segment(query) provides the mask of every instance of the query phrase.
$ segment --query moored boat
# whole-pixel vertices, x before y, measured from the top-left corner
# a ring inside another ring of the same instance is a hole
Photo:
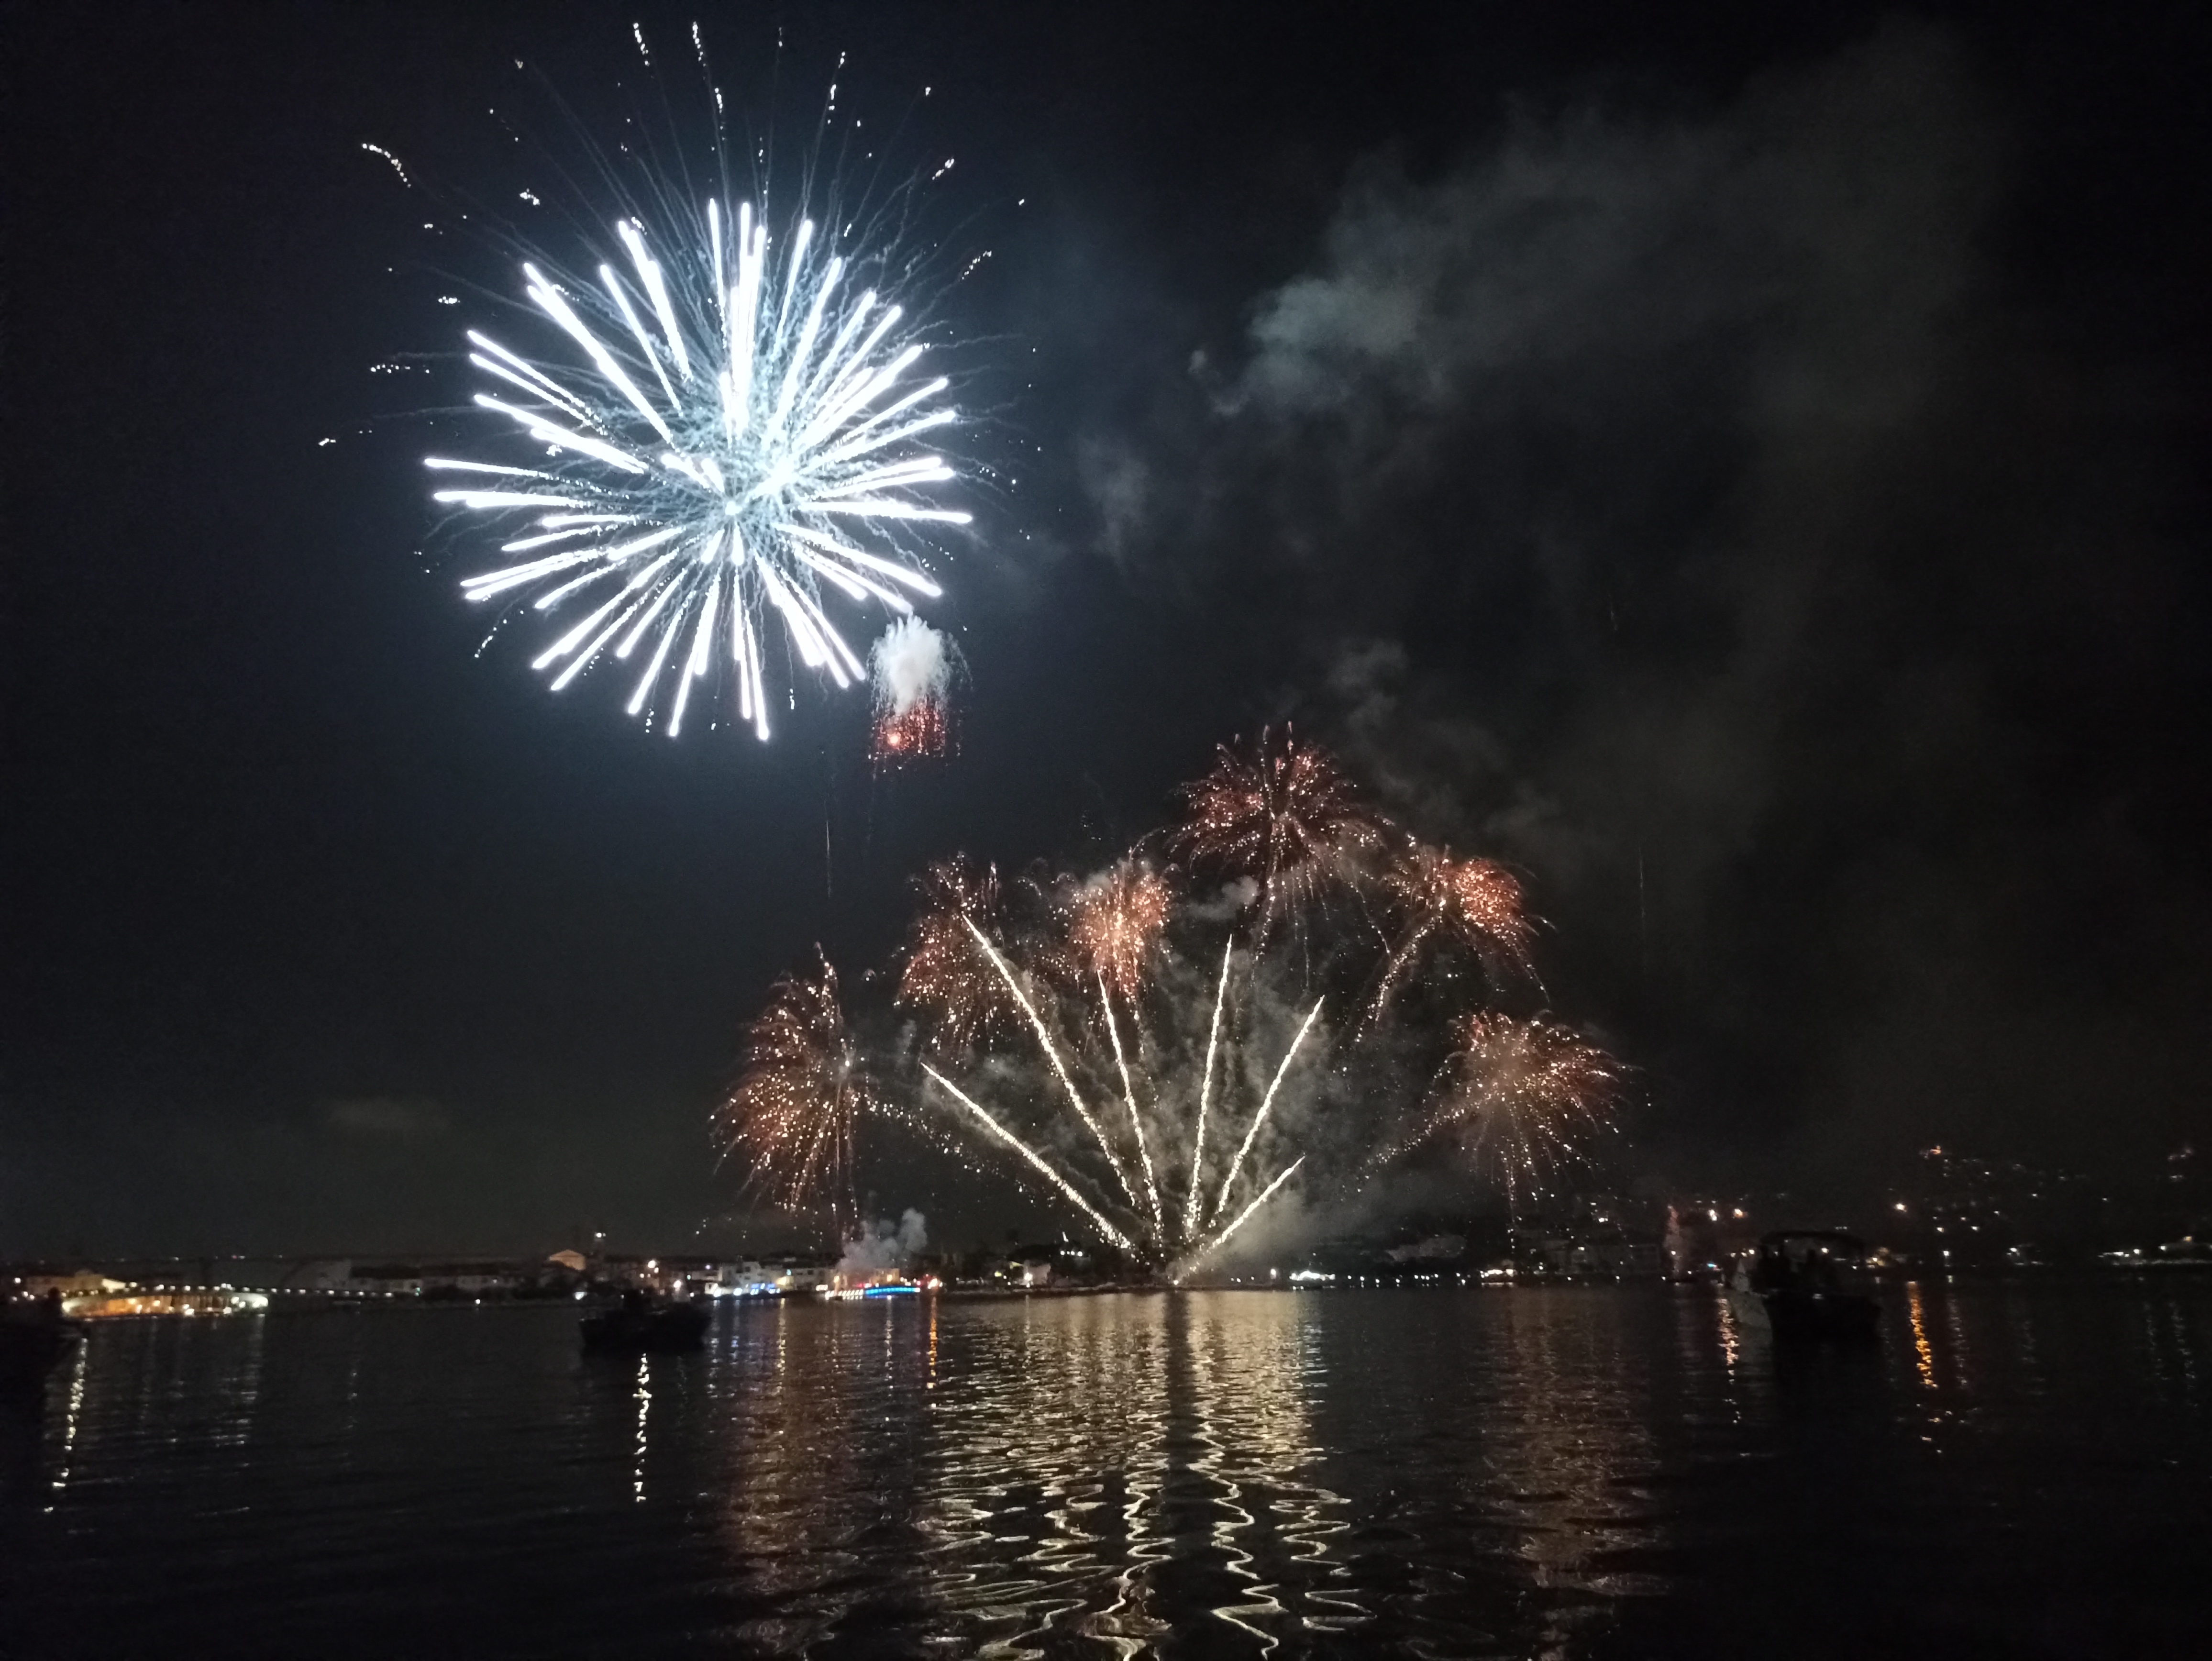
[[[1778,1340],[1860,1340],[1875,1335],[1880,1310],[1866,1283],[1868,1249],[1857,1237],[1837,1231],[1779,1231],[1762,1237],[1755,1256],[1738,1263],[1730,1276],[1727,1296],[1738,1323],[1747,1329],[1771,1332]]]
[[[696,1302],[655,1300],[638,1293],[625,1293],[619,1305],[585,1316],[580,1323],[582,1345],[586,1352],[613,1353],[675,1352],[697,1349],[702,1346],[711,1317],[706,1305]]]
[[[81,1340],[82,1327],[62,1314],[58,1298],[0,1305],[0,1401],[32,1401],[42,1394],[46,1378],[60,1363],[74,1353]]]

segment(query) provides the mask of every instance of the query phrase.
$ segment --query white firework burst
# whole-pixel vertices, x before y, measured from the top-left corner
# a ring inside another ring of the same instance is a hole
[[[498,384],[474,399],[528,447],[519,461],[427,458],[433,471],[477,476],[434,493],[438,501],[490,517],[513,562],[463,581],[470,601],[528,599],[559,630],[533,660],[558,691],[609,659],[635,672],[629,713],[665,715],[665,731],[678,734],[690,701],[719,683],[738,719],[769,736],[767,648],[779,631],[799,663],[843,688],[867,679],[866,667],[831,618],[832,604],[877,605],[901,615],[941,593],[921,563],[933,527],[967,525],[969,514],[933,504],[924,490],[955,477],[929,438],[957,417],[940,399],[949,382],[916,373],[924,351],[897,303],[855,281],[854,265],[802,217],[779,252],[748,202],[732,215],[713,199],[665,265],[635,218],[614,225],[627,265],[599,264],[595,283],[523,262],[527,297],[564,338],[564,361],[532,359],[471,330],[471,363]]]

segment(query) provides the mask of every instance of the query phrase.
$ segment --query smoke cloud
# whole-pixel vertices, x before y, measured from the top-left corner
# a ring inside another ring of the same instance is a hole
[[[2204,977],[2162,917],[2212,921],[2202,883],[2185,874],[2153,742],[2083,713],[2182,697],[2179,554],[2149,517],[2145,435],[2170,397],[2154,369],[2063,338],[1990,252],[2021,192],[2016,137],[1945,32],[1899,24],[1813,65],[1765,74],[1700,115],[1648,114],[1615,99],[1514,114],[1496,143],[1430,177],[1382,155],[1353,170],[1308,268],[1256,297],[1240,350],[1079,447],[1104,556],[1148,585],[1240,613],[1297,660],[1263,709],[1338,746],[1413,830],[1508,861],[1552,923],[1551,989],[1640,1066],[1651,1098],[1635,1129],[1650,1149],[1703,1175],[1783,1179],[1809,1167],[1893,1168],[1925,1140],[2080,1156],[2110,1141],[2111,1123],[2082,1108],[2118,1089],[2149,1141],[2191,1120],[2186,1007]]]
[[[919,618],[907,617],[893,621],[871,651],[872,681],[877,712],[894,718],[905,715],[923,703],[941,704],[948,691],[954,667],[953,650],[945,635]]]
[[[836,1269],[842,1275],[860,1275],[904,1270],[928,1244],[925,1218],[919,1210],[907,1209],[896,1224],[887,1219],[863,1222],[860,1235],[846,1242]]]

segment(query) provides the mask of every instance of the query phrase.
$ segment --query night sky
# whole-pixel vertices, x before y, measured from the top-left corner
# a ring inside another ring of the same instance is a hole
[[[482,229],[487,207],[574,258],[570,216],[605,216],[538,159],[647,105],[699,131],[683,11],[516,7],[12,7],[6,25],[5,684],[9,854],[0,1254],[543,1248],[583,1227],[668,1250],[736,1203],[705,1124],[770,980],[823,945],[853,981],[888,960],[915,867],[951,851],[1086,868],[1157,822],[1217,741],[1282,719],[1334,747],[1411,829],[1513,863],[1528,883],[1553,1005],[1638,1068],[1620,1179],[1865,1203],[1929,1141],[2121,1169],[2204,1135],[2212,954],[2206,558],[2207,22],[2196,7],[859,7],[713,8],[705,40],[733,108],[803,151],[830,82],[915,176],[921,228],[951,271],[990,252],[938,305],[990,489],[942,610],[969,663],[958,756],[934,770],[870,777],[864,697],[808,696],[769,746],[731,732],[650,733],[592,677],[557,699],[457,592],[476,563],[440,529],[419,458],[463,441],[460,329],[510,314],[515,264]],[[880,1174],[875,1196],[981,1230],[1025,1219],[912,1171]],[[633,17],[663,58],[661,82],[638,64]]]

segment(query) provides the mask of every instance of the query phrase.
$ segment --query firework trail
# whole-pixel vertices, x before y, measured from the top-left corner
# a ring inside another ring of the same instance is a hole
[[[1361,802],[1352,783],[1326,751],[1298,742],[1287,730],[1278,745],[1265,731],[1250,757],[1220,745],[1209,774],[1183,789],[1184,822],[1168,839],[1173,856],[1195,872],[1255,879],[1260,885],[1261,913],[1255,934],[1264,940],[1282,916],[1302,916],[1319,897],[1324,883],[1349,877],[1353,864],[1382,847],[1386,823]]]
[[[793,1210],[824,1206],[841,1224],[857,1215],[853,1177],[858,1129],[862,1118],[887,1106],[861,1059],[842,1012],[836,970],[823,958],[816,975],[791,977],[775,985],[766,1010],[751,1025],[744,1070],[717,1113],[716,1129],[725,1154],[748,1167],[748,1183],[779,1207]]]
[[[1472,1160],[1494,1175],[1514,1200],[1523,1185],[1539,1191],[1556,1168],[1577,1158],[1589,1138],[1607,1128],[1621,1086],[1619,1068],[1610,1057],[1570,1028],[1546,1019],[1519,1019],[1487,1011],[1463,1016],[1455,1027],[1455,1049],[1440,1070],[1428,1107],[1407,1135],[1379,1155],[1377,1164],[1433,1141],[1451,1138]]]
[[[454,479],[434,499],[486,519],[507,560],[461,584],[471,602],[529,600],[556,630],[532,661],[558,691],[598,664],[633,677],[627,707],[679,733],[692,698],[714,697],[765,740],[773,693],[785,690],[768,660],[776,636],[801,665],[844,688],[868,676],[830,612],[848,604],[878,605],[900,617],[941,592],[923,565],[931,532],[970,520],[926,494],[955,473],[927,443],[957,418],[941,400],[948,381],[920,372],[924,351],[902,305],[863,281],[884,263],[805,217],[779,228],[780,245],[750,203],[713,198],[691,220],[649,229],[634,216],[611,226],[617,254],[580,276],[542,258],[522,262],[523,285],[555,356],[518,350],[471,329],[470,361],[488,379],[473,401],[498,421],[505,443],[480,459],[428,458],[425,466]]]
[[[1199,1209],[1203,1196],[1202,1171],[1212,1080],[1228,989],[1234,946],[1233,940],[1224,948],[1220,977],[1212,1006],[1202,1072],[1195,1130],[1193,1140],[1192,1167],[1185,1215],[1185,1232],[1194,1234],[1200,1223]]]
[[[1097,982],[1099,1008],[1105,1024],[1142,1172],[1148,1207],[1156,1230],[1164,1226],[1165,1220],[1155,1168],[1122,1039],[1115,997],[1133,1010],[1165,925],[1170,903],[1166,884],[1147,867],[1134,860],[1124,860],[1095,880],[1074,885],[1066,922],[1067,941],[1075,962]]]
[[[1018,1177],[1043,1176],[1047,1196],[1073,1200],[1103,1237],[1152,1265],[1194,1265],[1213,1253],[1282,1183],[1297,1161],[1281,1135],[1267,1135],[1287,1080],[1308,1056],[1324,1004],[1316,1000],[1274,1063],[1265,1092],[1248,1092],[1241,1067],[1217,1065],[1218,1054],[1231,1038],[1255,1059],[1259,1034],[1231,1031],[1231,982],[1241,961],[1246,985],[1242,1004],[1254,1004],[1259,960],[1225,951],[1202,1056],[1175,1030],[1173,1000],[1157,988],[1156,970],[1176,959],[1164,942],[1177,922],[1175,900],[1160,877],[1133,856],[1088,883],[1060,885],[1072,897],[1026,919],[995,919],[970,899],[974,888],[938,877],[936,903],[916,934],[929,952],[925,995],[910,999],[972,1033],[979,1025],[960,998],[939,996],[936,989],[951,982],[966,995],[994,976],[1018,1018],[990,1024],[996,1043],[975,1046],[971,1065],[1000,1064],[992,1089],[964,1086],[946,1068],[928,1067],[928,1074],[965,1110],[963,1123],[988,1127],[992,1141],[1018,1153]],[[1029,1097],[1025,1111],[994,1111],[977,1096],[1005,1095],[1006,1062],[1041,1064],[1049,1087]],[[1189,1165],[1164,1157],[1185,1142],[1192,1104],[1234,1128],[1210,1158],[1202,1136],[1192,1139]],[[974,951],[952,957],[950,923],[957,921]],[[1063,1102],[1073,1123],[1059,1130],[1049,1104]],[[1118,1094],[1121,1110],[1110,1118],[1094,1105]],[[1231,1215],[1236,1196],[1256,1188],[1259,1196]],[[909,950],[908,974],[923,953]],[[939,1041],[939,1055],[962,1047]]]
[[[1066,1178],[1045,1157],[1003,1125],[965,1092],[927,1062],[922,1063],[923,1070],[992,1135],[1029,1164],[1048,1184],[1074,1204],[1107,1241],[1124,1250],[1131,1249],[1133,1242],[1097,1211]]]
[[[951,733],[948,696],[955,664],[953,649],[945,636],[918,618],[905,617],[894,621],[873,646],[869,658],[875,718],[872,732],[872,757],[880,766],[943,755],[949,745]]]
[[[1376,988],[1362,1019],[1362,1030],[1379,1018],[1424,947],[1442,938],[1455,939],[1478,953],[1495,970],[1510,970],[1527,977],[1533,973],[1529,952],[1534,928],[1525,912],[1521,885],[1505,868],[1488,860],[1455,858],[1449,851],[1414,842],[1401,852],[1382,872],[1379,882],[1399,931],[1398,942],[1376,977]]]
[[[1267,1123],[1282,1082],[1323,1007],[1323,1000],[1316,1000],[1280,1062],[1237,1150],[1224,1175],[1212,1209],[1216,1216],[1225,1208],[1228,1198],[1261,1129]]]

